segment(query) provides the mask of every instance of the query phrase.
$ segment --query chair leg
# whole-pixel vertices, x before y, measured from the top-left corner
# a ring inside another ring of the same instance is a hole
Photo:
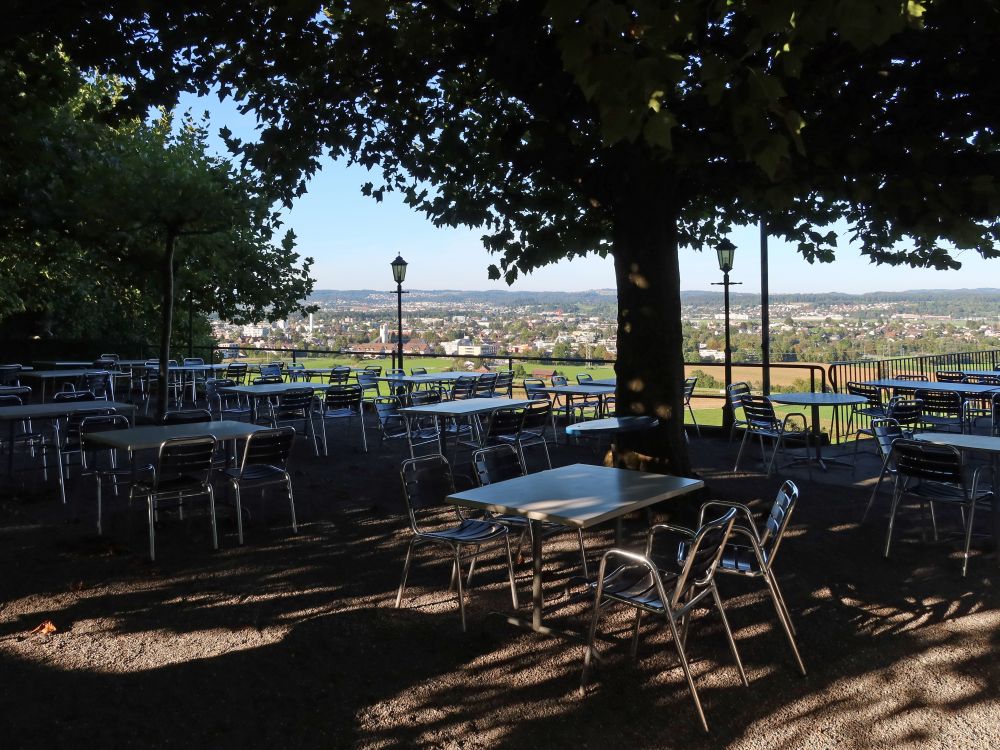
[[[975,502],[974,498],[969,507],[968,520],[965,531],[965,540],[962,570],[962,578],[966,576],[969,557],[969,552],[974,520]]]
[[[877,493],[888,469],[888,455],[883,463],[878,479],[867,504],[860,523],[865,523],[868,515],[873,505],[877,495]]]
[[[323,440],[323,455],[328,456],[327,426],[325,417],[321,417],[322,430]]]
[[[102,481],[99,473],[95,473],[96,485],[97,524],[97,531],[98,535],[102,535]]]
[[[210,516],[212,533],[213,549],[217,550],[219,548],[218,541],[217,526],[214,497],[214,491],[211,485],[208,485],[207,489],[207,493],[209,501]]]
[[[519,608],[518,594],[517,589],[513,566],[513,559],[510,544],[509,535],[505,535],[505,540],[506,552],[508,563],[509,580],[511,589],[512,605],[515,611]]]
[[[767,464],[766,469],[766,476],[770,477],[772,475],[774,463],[779,452],[783,447],[784,442],[783,440],[783,436],[779,435],[775,440],[774,445],[770,459]],[[762,448],[762,456],[763,454],[763,446]]]
[[[589,579],[588,567],[583,535],[582,529],[577,529],[578,536],[578,540],[580,552],[582,571],[585,578]]]
[[[297,534],[298,532],[293,492],[291,478],[286,474],[286,485],[290,508],[291,518],[291,522],[293,533]]]
[[[230,481],[234,494],[234,500],[236,512],[238,539],[238,543],[241,547],[244,543],[244,537],[242,519],[241,494],[238,480],[234,479]]]
[[[149,533],[150,559],[151,561],[155,561],[155,504],[153,495],[148,495],[147,498],[148,511]]]
[[[745,671],[736,646],[728,620],[725,614],[715,581],[713,579],[711,587],[713,598],[723,624],[729,647],[737,666],[743,685],[747,688],[748,682]]]
[[[630,655],[633,660],[635,660],[637,656],[641,624],[641,620],[643,612],[641,608],[636,608],[632,632],[630,651]]]
[[[455,577],[460,614],[461,628],[462,632],[466,632],[466,620],[464,598],[464,593],[462,581],[460,555],[460,546],[456,545],[454,548],[455,559],[455,563],[457,574]]]
[[[667,617],[667,621],[670,628],[675,648],[678,654],[681,666],[683,671],[701,723],[705,732],[709,732],[707,723],[699,697],[693,679],[682,642],[676,624],[668,612]]]
[[[903,494],[903,490],[897,478],[897,485],[894,489],[890,511],[889,521],[884,552],[884,557],[888,559],[890,552],[891,540],[895,517],[899,502]]]
[[[359,419],[361,427],[362,441],[364,451],[367,455],[368,451],[366,429],[363,411],[363,409],[359,409]]]
[[[749,430],[745,430],[743,438],[741,441],[740,446],[736,460],[733,470],[734,472],[738,471],[739,464],[744,451],[745,444],[749,435]]]
[[[400,608],[402,597],[406,584],[411,564],[412,554],[416,539],[417,538],[412,538],[409,544],[404,562],[404,566],[402,576],[395,603],[395,608]]]
[[[791,647],[793,654],[802,675],[806,676],[806,669],[800,655],[790,622],[786,620],[786,616],[783,602],[778,592],[778,584],[770,570],[764,573],[764,578],[769,590],[780,622]]]
[[[585,648],[583,669],[581,675],[580,694],[584,696],[588,680],[591,662],[593,657],[593,646],[596,634],[597,625],[601,610],[601,600],[603,592],[603,578],[604,566],[602,564],[595,593],[592,615]]]

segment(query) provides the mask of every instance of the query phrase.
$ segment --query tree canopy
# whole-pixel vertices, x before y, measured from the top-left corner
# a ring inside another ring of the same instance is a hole
[[[845,220],[862,251],[876,261],[953,268],[957,251],[970,249],[990,258],[997,254],[996,107],[1000,90],[993,75],[1000,7],[971,0],[631,0],[500,0],[496,2],[298,1],[232,9],[233,4],[180,2],[161,9],[135,2],[79,5],[91,36],[65,18],[44,32],[78,49],[88,61],[114,60],[142,95],[170,96],[182,86],[234,97],[263,124],[255,143],[229,142],[254,167],[280,180],[286,201],[301,193],[324,153],[372,168],[375,177],[363,189],[377,198],[394,189],[437,224],[482,227],[484,246],[498,257],[491,273],[509,280],[542,265],[589,252],[613,255],[619,296],[619,410],[660,415],[663,426],[646,450],[671,457],[675,469],[687,469],[681,438],[681,347],[678,248],[711,245],[735,225],[765,220],[771,233],[796,243],[807,259],[832,260],[837,242],[830,224]]]

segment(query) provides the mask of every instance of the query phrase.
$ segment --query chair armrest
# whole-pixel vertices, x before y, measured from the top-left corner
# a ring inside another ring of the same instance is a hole
[[[648,558],[652,551],[652,547],[655,534],[660,531],[669,531],[682,536],[688,539],[694,539],[696,532],[689,528],[681,526],[669,524],[657,524],[650,527],[647,533],[647,539],[645,555]]]
[[[802,423],[802,430],[792,430],[792,432],[808,432],[809,428],[809,423],[804,413],[798,412],[793,412],[786,415],[783,420],[781,429],[783,433],[789,432],[788,426],[790,422],[794,421],[795,417],[801,419]]]
[[[720,501],[716,500],[707,502],[702,505],[699,511],[698,522],[699,526],[703,525],[705,512],[710,507],[732,508],[738,511],[737,516],[743,515],[746,519],[746,526],[734,526],[734,530],[737,528],[745,528],[745,530],[759,545],[759,535],[752,512],[747,505],[739,503],[727,501]]]

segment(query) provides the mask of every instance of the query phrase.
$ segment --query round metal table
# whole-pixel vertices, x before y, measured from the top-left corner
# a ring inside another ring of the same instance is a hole
[[[659,421],[656,417],[642,416],[626,416],[622,417],[613,417],[584,421],[566,426],[566,434],[580,437],[641,431],[651,429],[659,425]]]

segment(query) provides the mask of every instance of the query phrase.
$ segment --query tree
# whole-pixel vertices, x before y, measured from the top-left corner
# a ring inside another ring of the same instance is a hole
[[[549,0],[457,2],[293,3],[217,11],[215,23],[193,2],[138,14],[129,2],[98,10],[85,3],[94,36],[105,41],[109,27],[145,30],[131,36],[125,61],[152,74],[135,75],[138,89],[167,95],[184,82],[233,96],[266,123],[258,143],[230,142],[250,163],[284,179],[286,200],[300,193],[324,152],[360,163],[381,175],[363,188],[377,199],[394,189],[437,224],[483,227],[485,247],[500,256],[491,273],[508,279],[557,260],[593,252],[613,255],[618,291],[618,410],[662,417],[646,448],[682,473],[689,469],[682,433],[682,380],[678,247],[711,245],[734,225],[765,220],[771,233],[795,242],[809,260],[833,260],[836,237],[823,229],[843,218],[873,262],[955,267],[952,250],[970,249],[992,258],[1000,231],[995,118],[1000,90],[993,75],[1000,10],[993,3],[884,0],[744,0],[738,3],[713,0]],[[94,42],[66,31],[67,20],[56,19],[51,34],[76,41],[92,58],[99,53]]]
[[[123,91],[116,79],[94,75],[86,81],[62,53],[41,54],[31,67],[16,64],[13,54],[0,59],[0,88],[20,90],[13,102],[29,101],[35,88],[49,93],[33,106],[18,106],[1,116],[17,140],[4,143],[15,161],[4,162],[7,192],[0,216],[0,258],[6,271],[0,284],[0,319],[20,312],[41,314],[65,337],[128,334],[145,343],[159,332],[163,380],[169,355],[175,295],[187,300],[191,313],[217,312],[236,322],[279,317],[299,308],[313,286],[308,274],[311,258],[299,263],[290,231],[277,245],[272,241],[280,222],[257,175],[208,153],[205,129],[186,115],[177,128],[166,113],[153,120],[134,118],[112,123],[106,121]],[[159,411],[166,411],[166,389],[161,381]],[[47,79],[59,82],[55,88],[41,85]]]

